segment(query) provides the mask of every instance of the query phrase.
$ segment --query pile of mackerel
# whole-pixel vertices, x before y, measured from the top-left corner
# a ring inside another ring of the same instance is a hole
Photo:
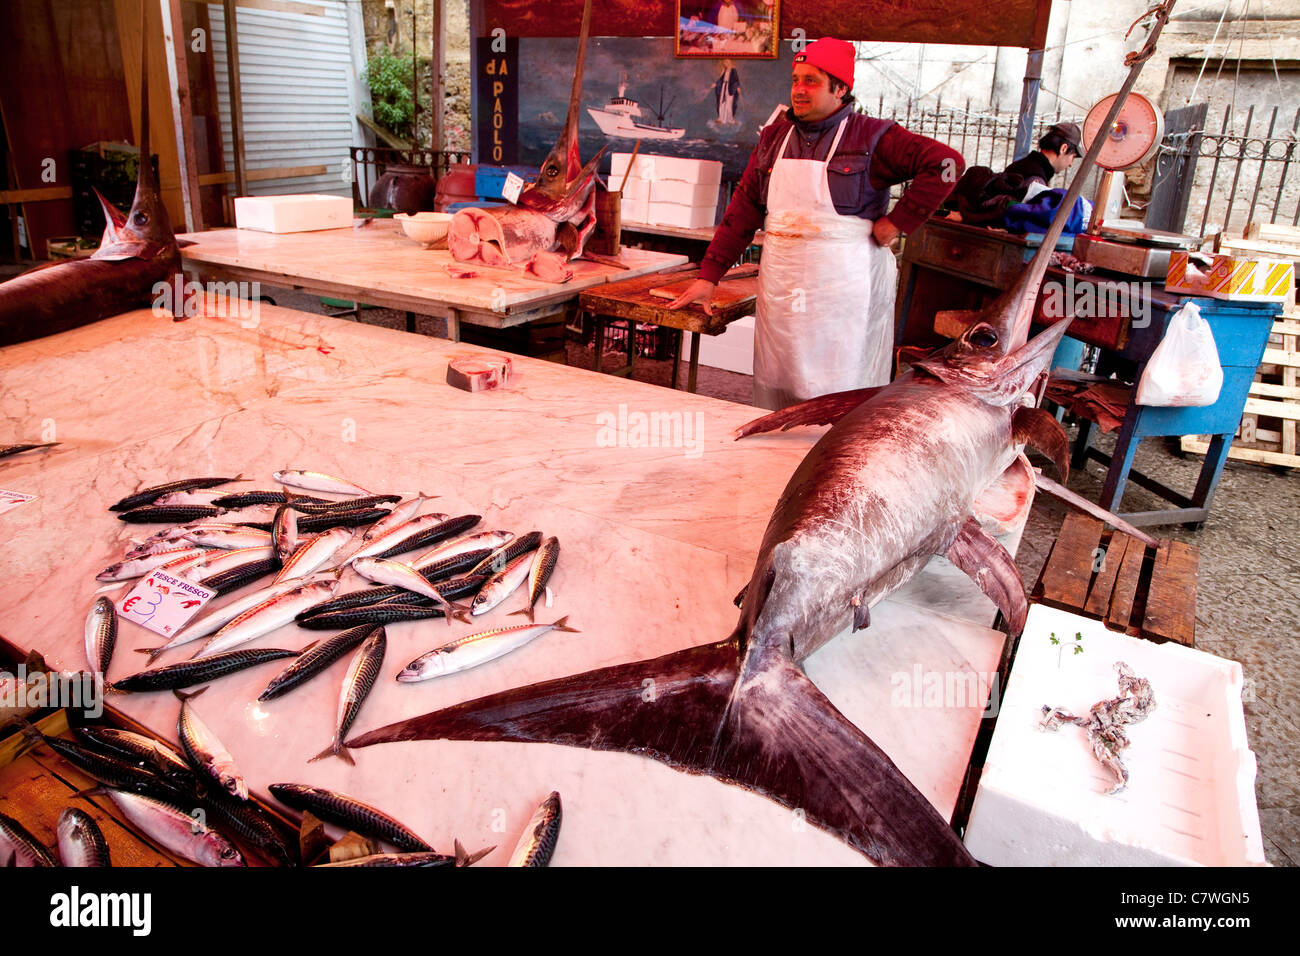
[[[340,690],[334,738],[312,761],[333,756],[353,762],[343,740],[378,678],[386,648],[385,624],[430,619],[473,621],[505,607],[517,591],[523,601],[508,614],[527,615],[528,623],[499,625],[439,644],[410,662],[396,677],[399,682],[425,681],[488,663],[554,630],[573,631],[565,616],[546,624],[535,621],[535,608],[559,559],[559,540],[536,531],[477,530],[482,516],[421,512],[437,496],[376,494],[344,479],[305,470],[276,471],[277,490],[239,490],[244,476],[190,478],[142,489],[110,507],[123,522],[167,526],[140,540],[96,578],[114,588],[160,571],[224,595],[237,590],[247,592],[193,618],[160,646],[136,649],[150,658],[145,670],[107,682],[117,637],[118,607],[106,596],[97,597],[85,623],[88,667],[110,693],[173,691],[182,701],[177,730],[180,751],[143,736],[124,751],[81,731],[76,744],[25,729],[33,745],[46,744],[99,780],[120,810],[170,850],[203,865],[241,865],[244,859],[216,828],[196,827],[187,797],[200,796],[217,820],[282,864],[296,862],[296,838],[252,800],[231,756],[195,711],[188,688],[274,661],[292,661],[266,684],[258,699],[266,702],[300,687],[352,652]],[[470,865],[488,852],[439,854],[390,816],[343,794],[297,784],[272,784],[269,789],[280,802],[394,847],[346,861],[350,866]],[[511,858],[512,865],[547,865],[560,824],[560,795],[554,792],[539,807]],[[304,631],[336,631],[296,649],[246,646],[294,621]],[[153,666],[159,656],[189,652],[189,659]]]

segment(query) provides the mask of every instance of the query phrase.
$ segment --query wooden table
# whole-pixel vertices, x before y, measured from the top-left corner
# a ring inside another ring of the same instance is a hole
[[[720,335],[729,323],[753,313],[758,289],[756,270],[754,266],[738,266],[722,278],[718,291],[722,299],[714,302],[712,315],[706,315],[698,302],[678,310],[668,309],[669,299],[651,295],[650,290],[668,284],[692,280],[698,277],[698,267],[681,267],[652,275],[615,282],[581,293],[579,300],[579,310],[592,314],[595,325],[595,372],[603,371],[603,336],[609,320],[629,321],[630,327],[628,341],[628,364],[610,374],[628,376],[634,368],[635,356],[634,336],[631,325],[638,322],[677,330],[672,379],[672,387],[676,389],[684,332],[692,333],[687,391],[694,392],[697,386],[700,334]]]
[[[563,285],[525,276],[519,269],[497,269],[475,264],[476,278],[454,279],[443,268],[453,262],[448,250],[427,250],[404,234],[396,223],[368,219],[369,226],[280,235],[232,228],[180,235],[194,244],[181,249],[185,266],[200,275],[293,288],[407,312],[407,331],[414,331],[415,313],[446,319],[449,339],[460,342],[460,322],[500,329],[550,317],[564,310],[580,291],[613,281],[650,274],[685,262],[686,256],[634,249],[624,249],[620,257],[628,269],[585,261],[571,262],[574,278]],[[237,295],[248,290],[222,289],[225,294]]]

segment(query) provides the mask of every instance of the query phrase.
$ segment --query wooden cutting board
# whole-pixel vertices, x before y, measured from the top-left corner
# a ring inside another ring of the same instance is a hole
[[[712,299],[714,307],[726,307],[750,298],[755,294],[750,282],[729,286],[730,280],[749,278],[757,274],[757,265],[743,265],[735,268],[725,275],[716,286]],[[649,289],[649,294],[654,297],[666,299],[670,301],[680,296],[697,279],[698,274]]]

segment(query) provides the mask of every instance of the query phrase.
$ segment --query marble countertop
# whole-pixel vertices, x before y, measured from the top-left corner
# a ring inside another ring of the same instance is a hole
[[[425,249],[391,221],[369,220],[365,227],[278,234],[238,229],[220,229],[178,236],[195,244],[181,249],[186,265],[206,267],[241,278],[249,276],[357,299],[368,303],[438,314],[441,306],[470,312],[468,318],[486,313],[503,316],[569,300],[582,291],[609,282],[645,275],[687,262],[686,256],[627,248],[619,256],[628,269],[582,260],[572,262],[573,279],[560,285],[524,275],[519,268],[493,268],[475,264],[469,267],[478,274],[471,279],[452,278],[444,268],[454,263],[448,250]]]
[[[731,600],[748,578],[768,516],[786,481],[822,429],[803,429],[734,442],[732,431],[758,414],[748,407],[516,356],[508,388],[471,395],[443,384],[448,358],[488,350],[263,305],[254,320],[222,317],[219,306],[183,323],[141,311],[0,350],[0,442],[59,440],[56,448],[0,460],[0,488],[37,496],[0,516],[0,634],[68,669],[84,668],[83,624],[99,584],[93,577],[152,527],[124,525],[105,509],[135,489],[190,475],[244,474],[258,489],[275,487],[270,473],[289,466],[343,476],[372,490],[440,495],[426,510],[484,515],[481,527],[556,534],[563,546],[544,620],[567,614],[581,634],[550,633],[508,657],[459,675],[403,686],[392,678],[412,658],[456,636],[502,623],[519,599],[470,625],[437,620],[391,625],[382,673],[353,730],[353,734],[499,690],[717,640],[730,632],[738,614]],[[536,804],[553,789],[562,793],[565,817],[554,864],[864,864],[862,855],[760,796],[639,757],[549,745],[432,741],[385,745],[355,751],[355,767],[336,759],[307,763],[332,739],[341,663],[285,698],[259,705],[255,696],[280,668],[272,664],[217,681],[194,707],[227,745],[256,793],[277,781],[335,788],[373,803],[407,823],[438,848],[499,846],[482,865],[503,864]],[[805,662],[809,675],[844,713],[873,737],[945,817],[952,813],[983,709],[983,699],[936,699],[932,681],[974,688],[996,670],[1004,635],[989,628],[995,608],[960,572],[939,559],[875,610],[869,630],[842,635]],[[110,703],[174,741],[178,702],[168,693],[115,697]],[[109,679],[138,671],[156,636],[123,621]],[[320,635],[289,626],[247,646],[302,647]],[[646,423],[667,424],[666,442],[647,441]]]

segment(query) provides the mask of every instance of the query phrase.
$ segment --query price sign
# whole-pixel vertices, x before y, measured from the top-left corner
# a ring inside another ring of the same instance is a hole
[[[0,514],[13,509],[35,498],[35,495],[26,494],[10,491],[0,490]]]
[[[503,188],[503,196],[510,204],[516,204],[520,194],[525,184],[524,180],[520,176],[513,172],[508,172]]]
[[[191,620],[217,592],[162,571],[154,571],[141,580],[122,601],[118,609],[122,617],[164,636],[170,636]]]

